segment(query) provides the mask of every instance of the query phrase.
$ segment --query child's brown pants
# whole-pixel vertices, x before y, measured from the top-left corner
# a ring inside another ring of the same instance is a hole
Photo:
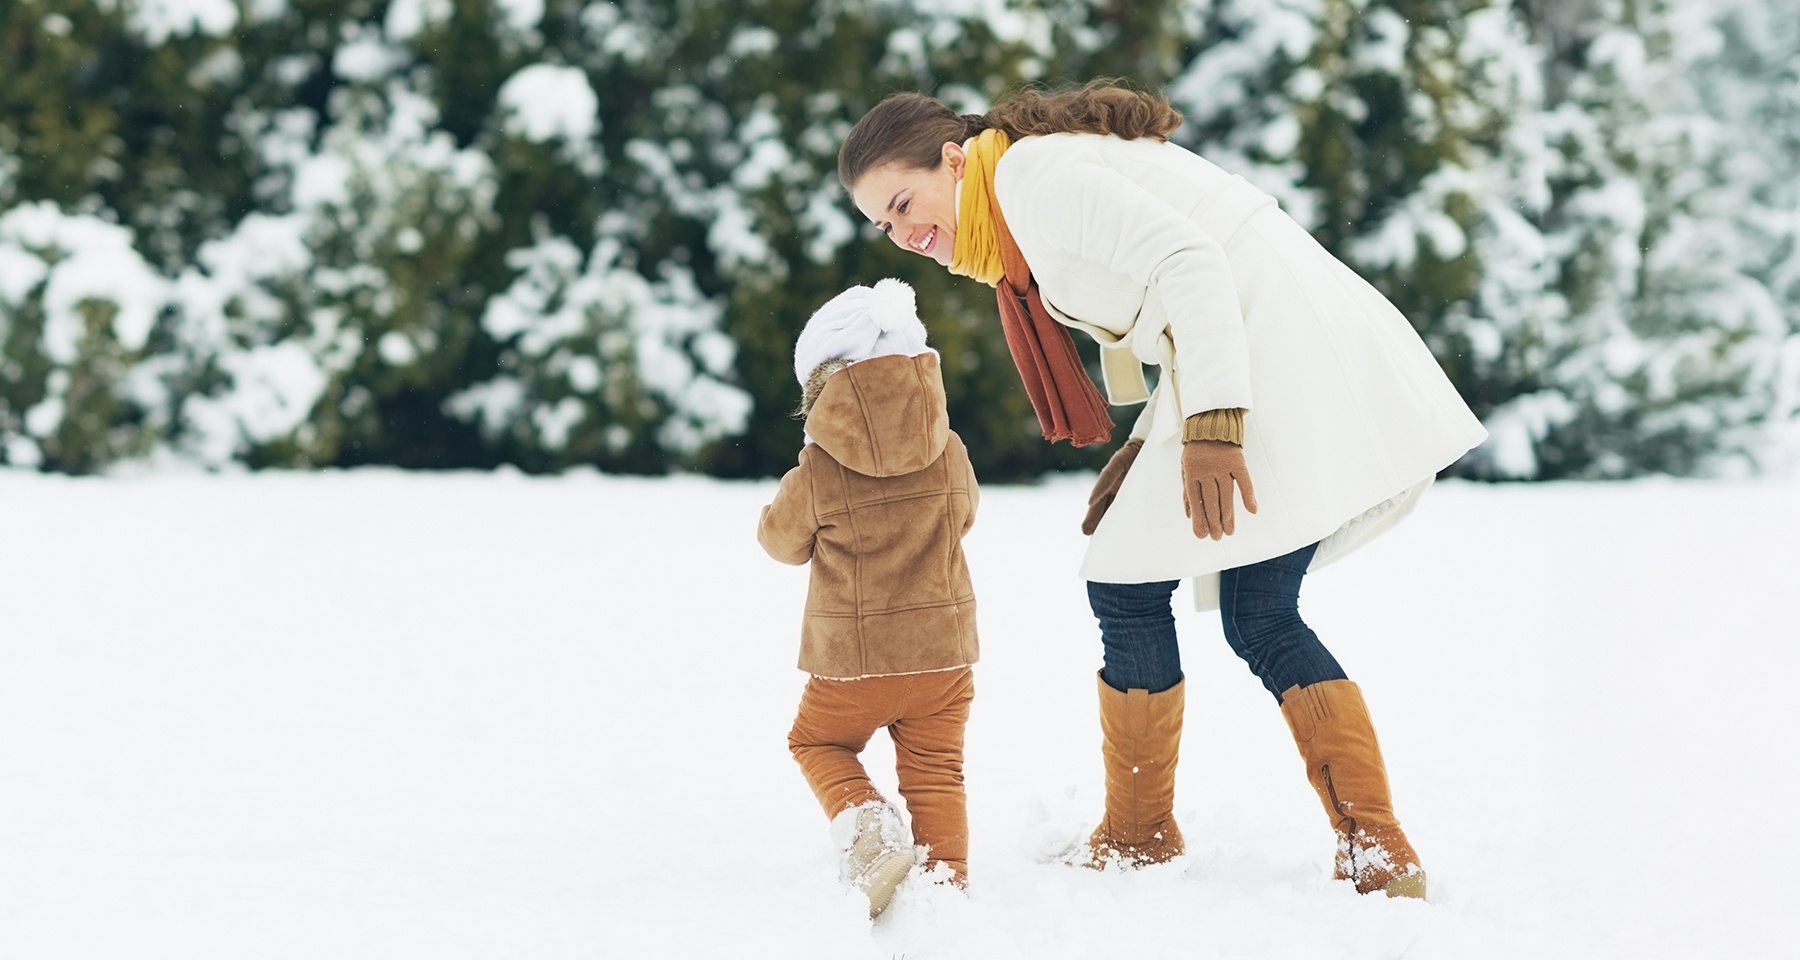
[[[946,671],[844,680],[813,678],[807,682],[788,744],[828,818],[867,801],[883,799],[857,757],[877,729],[887,727],[894,746],[898,785],[911,818],[915,843],[926,846],[928,867],[942,861],[961,884],[967,872],[967,816],[963,777],[964,731],[973,694],[972,668],[964,667]]]

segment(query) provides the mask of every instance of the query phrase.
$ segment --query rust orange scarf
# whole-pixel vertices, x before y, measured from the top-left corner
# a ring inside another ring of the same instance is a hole
[[[1047,441],[1067,440],[1077,447],[1108,441],[1113,424],[1105,401],[1084,368],[1067,327],[1056,321],[1044,306],[1038,286],[1003,217],[993,186],[995,166],[1012,141],[1003,131],[992,129],[982,132],[969,147],[959,203],[955,253],[949,270],[996,287],[1002,328],[1011,354]]]

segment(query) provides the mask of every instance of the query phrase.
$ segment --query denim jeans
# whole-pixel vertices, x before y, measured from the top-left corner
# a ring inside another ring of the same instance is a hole
[[[1277,700],[1286,688],[1348,677],[1298,613],[1298,594],[1317,543],[1279,557],[1220,573],[1220,614],[1226,641]],[[1104,656],[1102,679],[1117,691],[1142,688],[1154,693],[1172,688],[1182,677],[1171,597],[1180,580],[1136,584],[1088,583],[1089,602],[1101,629]]]

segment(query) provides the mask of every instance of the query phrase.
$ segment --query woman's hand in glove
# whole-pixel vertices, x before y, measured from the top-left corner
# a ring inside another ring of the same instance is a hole
[[[1142,446],[1142,439],[1130,439],[1114,453],[1099,475],[1089,498],[1089,508],[1081,526],[1082,534],[1091,536],[1114,499],[1126,475]]]
[[[1192,521],[1194,534],[1198,537],[1218,540],[1233,533],[1235,528],[1235,493],[1241,488],[1245,508],[1253,514],[1258,511],[1241,446],[1227,441],[1215,440],[1189,440],[1182,445],[1182,469],[1184,509]]]

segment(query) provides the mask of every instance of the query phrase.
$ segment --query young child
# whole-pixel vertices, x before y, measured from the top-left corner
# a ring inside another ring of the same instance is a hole
[[[938,355],[929,349],[910,286],[892,279],[846,290],[817,310],[796,341],[795,360],[808,441],[759,520],[758,541],[777,561],[811,566],[798,667],[810,674],[788,744],[831,823],[831,833],[843,855],[843,879],[868,894],[871,918],[880,914],[915,863],[961,887],[966,881],[967,819],[963,777],[964,729],[973,693],[971,665],[977,660],[975,601],[961,543],[974,518],[979,494],[964,443],[949,428]],[[876,730],[886,727],[894,745],[898,783],[913,824],[909,839],[895,807],[878,792],[857,757]]]

